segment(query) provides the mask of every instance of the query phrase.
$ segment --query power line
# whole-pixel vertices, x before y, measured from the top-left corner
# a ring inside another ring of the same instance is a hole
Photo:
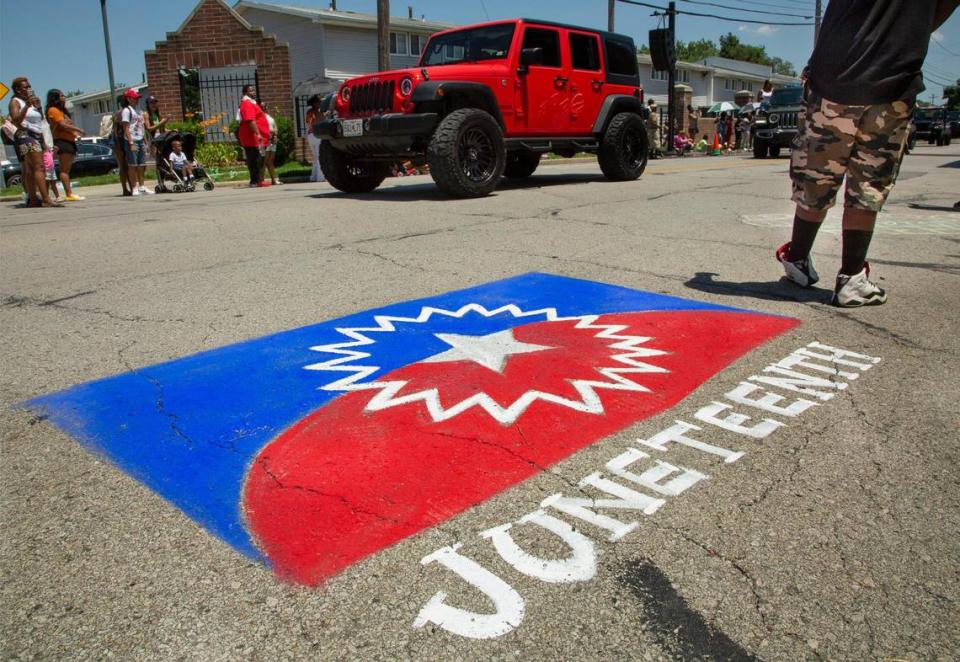
[[[771,7],[782,9],[796,10],[800,10],[801,8],[788,5],[777,4],[759,1],[760,0],[733,0],[744,4]]]
[[[929,72],[925,72],[925,78],[934,82],[942,86],[951,86],[955,84],[954,82],[944,81],[939,79]]]
[[[764,21],[734,18],[703,13],[680,10],[676,10],[675,14],[680,14],[699,17],[703,17],[737,23],[746,23],[777,26],[797,26],[812,27],[813,23],[793,23]],[[627,4],[655,9],[660,11],[667,12],[668,8],[643,2],[636,0],[617,0],[620,2]]]
[[[932,39],[932,41],[949,54],[955,57],[960,57],[960,53],[954,52],[947,48],[938,40]]]
[[[738,7],[699,0],[681,0],[681,1],[699,5],[705,5],[747,13],[783,16],[801,18],[811,20],[813,16],[759,10],[738,8]]]

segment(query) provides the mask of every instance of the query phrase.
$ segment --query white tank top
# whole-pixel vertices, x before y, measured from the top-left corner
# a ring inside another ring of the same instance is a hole
[[[768,91],[762,90],[761,93],[762,97],[761,95],[762,102],[767,103],[769,102],[772,96],[773,92],[773,90]]]
[[[27,129],[35,135],[43,133],[43,116],[39,110],[32,106],[30,106],[23,120],[22,124],[23,128]],[[15,111],[19,113],[22,108],[22,105],[27,103],[18,97],[13,98],[19,105]]]

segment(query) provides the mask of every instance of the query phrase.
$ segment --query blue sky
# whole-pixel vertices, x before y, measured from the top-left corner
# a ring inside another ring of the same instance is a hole
[[[43,96],[50,87],[89,92],[108,88],[99,0],[0,0],[0,79],[8,85],[13,77],[26,74]],[[116,82],[138,83],[144,71],[143,51],[178,27],[196,4],[196,0],[107,0]],[[411,3],[417,16],[452,23],[468,23],[519,15],[605,28],[607,0],[392,0],[392,15],[405,16]],[[780,27],[684,16],[678,17],[678,38],[687,41],[703,38],[716,39],[727,30],[736,33],[746,42],[765,45],[768,53],[792,61],[799,70],[808,59],[812,45],[812,27]],[[960,78],[960,10],[936,34],[925,67],[928,88],[922,98],[928,102],[932,92],[939,101],[943,88],[930,77],[950,81]],[[646,31],[657,26],[650,9],[618,3],[616,31],[630,34],[640,43],[646,43]],[[815,0],[710,0],[715,3],[752,9],[804,14],[811,12]],[[804,22],[803,19],[743,13],[680,1],[678,8],[750,19]],[[376,13],[376,0],[338,0],[338,9]],[[286,0],[287,4],[326,8],[330,0]],[[645,0],[654,4],[667,4],[658,0]]]

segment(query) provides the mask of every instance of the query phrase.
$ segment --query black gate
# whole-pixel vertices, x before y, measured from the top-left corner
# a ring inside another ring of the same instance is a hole
[[[232,141],[233,137],[229,131],[229,124],[235,120],[243,94],[243,87],[252,84],[259,89],[257,70],[247,73],[230,74],[212,77],[204,77],[201,72],[199,79],[200,97],[202,105],[203,120],[205,124],[205,141],[210,142],[219,142]]]
[[[305,119],[306,112],[309,107],[308,101],[313,95],[304,95],[295,97],[295,110],[296,132],[296,136],[301,138],[306,137],[311,127],[307,127]]]

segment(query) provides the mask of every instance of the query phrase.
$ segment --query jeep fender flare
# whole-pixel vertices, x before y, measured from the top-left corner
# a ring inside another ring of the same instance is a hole
[[[472,107],[484,110],[495,118],[501,129],[505,131],[505,125],[499,105],[491,89],[486,85],[477,82],[445,80],[441,81],[427,81],[416,86],[410,99],[416,106],[418,110],[426,110],[443,113],[445,107],[450,110],[463,107]]]
[[[649,112],[639,97],[628,95],[611,95],[606,97],[601,107],[593,127],[593,134],[602,135],[606,130],[607,126],[612,118],[617,114],[621,112],[633,112],[638,114],[645,120],[647,119]]]

